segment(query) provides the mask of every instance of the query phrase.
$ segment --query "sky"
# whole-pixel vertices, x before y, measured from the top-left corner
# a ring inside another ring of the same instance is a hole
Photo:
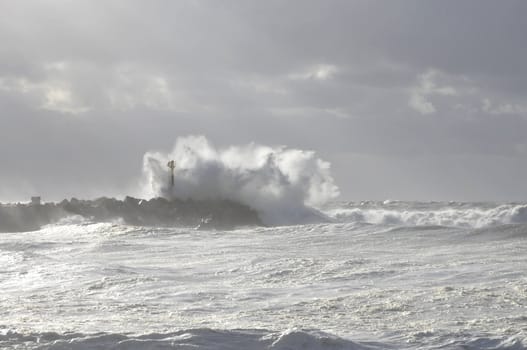
[[[330,162],[332,173],[344,200],[386,200],[525,201],[527,190],[527,0],[451,0],[318,0],[259,1],[77,0],[0,0],[0,201],[23,200],[34,194],[53,200],[70,197],[88,198],[134,194],[141,172],[143,153],[152,150],[170,150],[179,136],[203,135],[219,147],[253,142],[315,151],[321,158]]]

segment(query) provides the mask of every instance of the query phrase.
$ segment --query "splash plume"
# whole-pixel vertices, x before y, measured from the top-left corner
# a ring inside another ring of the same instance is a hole
[[[147,196],[159,196],[171,198],[204,200],[209,199],[227,199],[236,201],[249,206],[259,212],[263,221],[269,224],[293,224],[320,220],[323,216],[313,209],[338,196],[339,192],[330,173],[330,164],[316,157],[315,152],[287,148],[283,146],[274,147],[258,145],[253,143],[243,146],[233,146],[223,149],[215,148],[204,136],[189,136],[178,139],[173,150],[169,153],[149,152],[144,155],[143,166]],[[173,187],[169,180],[169,170],[166,165],[172,159],[176,164]]]

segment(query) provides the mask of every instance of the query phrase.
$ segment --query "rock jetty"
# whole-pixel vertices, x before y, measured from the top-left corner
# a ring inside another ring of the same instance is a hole
[[[80,216],[91,222],[111,222],[118,221],[129,225],[167,227],[190,227],[204,229],[231,229],[242,226],[263,226],[257,212],[247,206],[228,200],[210,200],[204,201],[155,198],[149,200],[127,197],[123,200],[103,197],[95,200],[81,200],[74,198],[55,203],[5,204],[0,204],[0,232],[18,232],[38,230],[45,225],[56,223],[62,219],[72,216]]]

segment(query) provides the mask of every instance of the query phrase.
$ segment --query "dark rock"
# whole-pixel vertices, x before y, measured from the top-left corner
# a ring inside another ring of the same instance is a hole
[[[224,200],[195,201],[190,199],[184,200],[168,200],[164,198],[153,198],[149,200],[127,197],[123,201],[112,198],[102,197],[94,200],[81,200],[74,198],[56,203],[47,203],[43,205],[27,205],[23,204],[11,205],[0,205],[0,232],[16,232],[37,230],[44,225],[54,223],[65,217],[73,215],[79,215],[95,222],[109,222],[119,219],[130,225],[147,226],[190,227],[204,229],[231,229],[241,226],[259,226],[263,225],[256,212],[250,208],[237,202]]]

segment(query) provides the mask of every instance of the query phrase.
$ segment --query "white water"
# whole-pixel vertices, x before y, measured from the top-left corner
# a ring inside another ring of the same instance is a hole
[[[527,333],[527,228],[522,204],[388,203],[335,203],[328,206],[327,213],[338,216],[333,223],[247,229],[227,232],[135,227],[113,224],[68,223],[47,227],[37,232],[0,234],[0,348],[87,349],[354,349],[371,348],[460,349],[525,349]],[[385,220],[386,212],[399,220]],[[362,216],[348,216],[350,212],[360,212]]]
[[[375,202],[348,203],[328,210],[329,215],[339,221],[346,222],[358,222],[374,224],[384,224],[418,226],[448,226],[473,227],[484,227],[503,224],[527,223],[527,204],[457,203],[453,202],[447,203],[438,202],[432,203],[415,203],[386,201],[381,203]]]

